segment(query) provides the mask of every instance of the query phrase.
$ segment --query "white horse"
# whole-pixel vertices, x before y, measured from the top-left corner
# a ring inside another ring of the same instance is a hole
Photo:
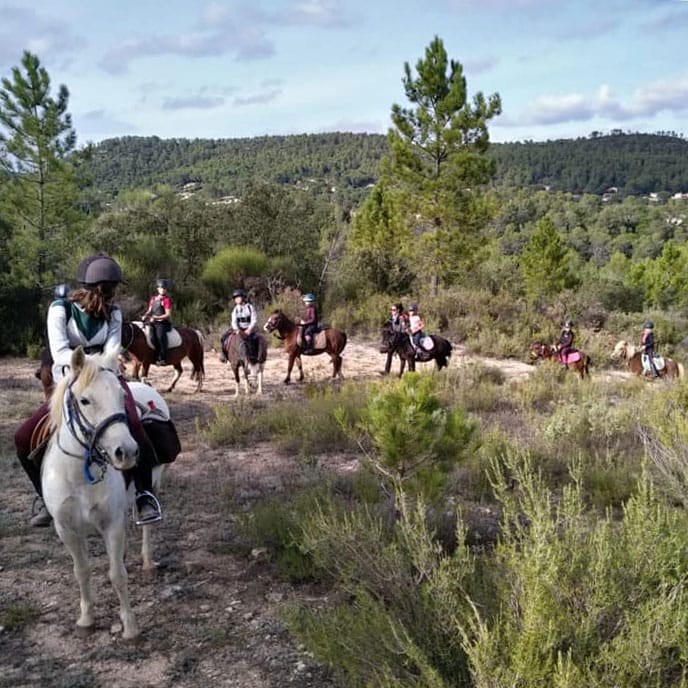
[[[126,569],[124,565],[128,497],[121,471],[135,467],[139,452],[138,445],[130,433],[125,412],[124,393],[117,376],[117,351],[87,357],[80,346],[72,354],[70,372],[60,381],[51,399],[50,418],[54,431],[48,445],[43,462],[41,478],[44,502],[53,519],[56,531],[72,557],[75,575],[80,589],[80,615],[77,621],[78,630],[91,630],[94,625],[94,598],[91,587],[87,548],[87,536],[95,529],[103,538],[109,559],[109,577],[119,599],[124,639],[135,638],[140,633],[129,602]]]

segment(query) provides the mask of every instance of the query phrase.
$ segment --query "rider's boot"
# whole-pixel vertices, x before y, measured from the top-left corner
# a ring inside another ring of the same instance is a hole
[[[48,511],[42,498],[38,494],[34,501],[32,509],[32,515],[29,522],[32,527],[44,527],[49,526],[52,521],[52,518]]]
[[[139,463],[134,470],[133,475],[136,491],[134,510],[134,522],[139,526],[157,522],[162,519],[162,510],[159,502],[153,493],[152,482],[152,468],[158,463],[154,448],[147,436],[145,441],[139,443],[140,449]]]

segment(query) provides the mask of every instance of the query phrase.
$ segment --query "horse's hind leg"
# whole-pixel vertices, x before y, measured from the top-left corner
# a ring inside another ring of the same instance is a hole
[[[106,548],[109,559],[109,578],[117,594],[120,605],[120,617],[123,628],[122,638],[131,639],[139,635],[139,629],[132,611],[128,591],[128,577],[124,562],[125,546],[126,540],[124,519],[122,522],[112,527],[103,534]]]

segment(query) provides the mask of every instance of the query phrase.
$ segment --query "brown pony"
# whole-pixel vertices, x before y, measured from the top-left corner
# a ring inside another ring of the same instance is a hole
[[[193,365],[191,379],[197,381],[196,393],[201,390],[205,374],[204,367],[204,340],[201,332],[188,327],[175,327],[181,338],[181,345],[168,348],[166,365],[172,365],[175,370],[175,376],[166,391],[172,392],[183,371],[181,362],[187,356]],[[144,330],[139,324],[132,322],[125,322],[122,326],[122,346],[126,353],[131,356],[133,363],[133,379],[146,381],[150,366],[155,363],[156,355],[154,348],[149,345]]]
[[[302,326],[289,319],[279,308],[271,314],[264,326],[265,331],[273,333],[280,339],[284,341],[284,348],[288,356],[288,369],[284,383],[289,384],[294,363],[296,362],[299,370],[299,382],[304,379],[301,355],[316,355],[326,353],[330,356],[333,366],[333,373],[332,378],[341,377],[342,358],[341,354],[347,342],[347,336],[345,332],[332,328],[323,328],[315,337],[314,347],[312,351],[304,354],[301,330]]]
[[[267,339],[262,335],[257,333],[253,334],[254,346],[243,346],[241,334],[233,333],[227,337],[224,346],[224,352],[234,375],[236,385],[235,396],[239,397],[240,383],[240,368],[243,368],[245,381],[245,393],[249,394],[250,378],[254,380],[257,394],[262,394],[263,371],[267,356]]]
[[[642,357],[642,351],[636,351],[634,346],[625,341],[619,341],[614,348],[611,358],[617,360],[625,360],[630,372],[638,376],[653,377],[651,372],[645,372],[643,368]],[[656,364],[658,376],[661,378],[684,378],[684,369],[683,365],[667,357],[661,357],[662,366]]]
[[[589,368],[592,363],[591,358],[581,350],[577,350],[568,355],[567,360],[563,359],[556,348],[540,341],[536,341],[531,344],[530,355],[531,361],[536,362],[544,360],[550,360],[555,361],[566,367],[573,370],[583,379],[590,376]],[[572,353],[577,353],[578,356],[571,357]]]

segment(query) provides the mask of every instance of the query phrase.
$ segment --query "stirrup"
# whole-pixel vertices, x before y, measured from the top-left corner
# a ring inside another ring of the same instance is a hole
[[[132,507],[132,517],[136,525],[139,526],[149,525],[162,520],[162,511],[159,501],[155,495],[149,491],[142,491],[137,493],[136,493],[133,506]],[[157,513],[145,518],[141,518],[139,515],[138,505],[137,504],[139,497],[146,497],[152,500]]]

